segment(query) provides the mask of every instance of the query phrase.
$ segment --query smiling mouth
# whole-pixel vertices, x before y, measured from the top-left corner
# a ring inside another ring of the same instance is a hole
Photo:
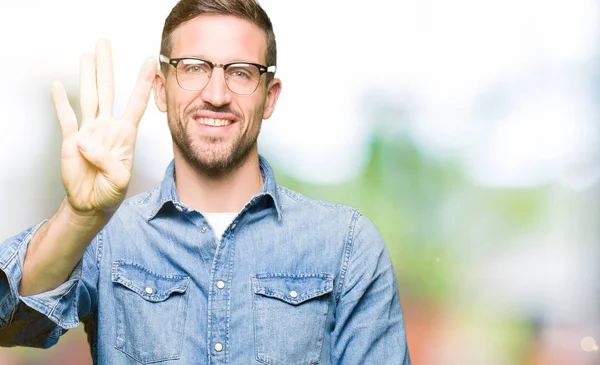
[[[226,126],[230,125],[234,122],[233,121],[225,119],[202,118],[201,118],[196,119],[196,120],[199,124],[204,125],[216,127]]]

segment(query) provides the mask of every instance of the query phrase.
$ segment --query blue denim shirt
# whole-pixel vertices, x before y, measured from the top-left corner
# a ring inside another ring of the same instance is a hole
[[[161,184],[124,202],[104,229],[93,239],[80,262],[68,280],[54,290],[29,297],[19,296],[18,289],[26,247],[40,224],[0,244],[0,330],[0,345],[48,347],[56,343],[61,334],[83,322],[90,342],[94,364],[181,364],[190,365],[219,364],[322,365],[339,364],[410,364],[396,278],[384,242],[375,226],[355,209],[309,198],[276,184],[269,164],[261,156],[260,165],[264,180],[262,191],[247,203],[218,241],[202,214],[185,206],[180,200],[175,189],[173,162],[168,168]]]

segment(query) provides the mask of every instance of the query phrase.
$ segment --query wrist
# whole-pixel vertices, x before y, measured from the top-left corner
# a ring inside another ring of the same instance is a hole
[[[58,217],[65,222],[74,228],[88,230],[97,226],[104,226],[109,221],[116,209],[106,210],[94,210],[84,211],[78,210],[71,205],[66,197],[65,197],[58,211]]]

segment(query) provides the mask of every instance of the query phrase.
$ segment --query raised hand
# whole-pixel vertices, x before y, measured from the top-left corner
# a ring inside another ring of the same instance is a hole
[[[75,211],[86,214],[117,207],[124,199],[132,172],[135,145],[139,123],[146,108],[157,69],[156,60],[150,59],[145,62],[140,71],[136,85],[131,95],[124,115],[118,119],[113,116],[114,90],[113,66],[110,42],[101,39],[96,45],[96,54],[88,53],[82,56],[80,66],[80,82],[81,126],[78,126],[77,118],[69,102],[63,85],[59,82],[52,83],[52,94],[62,133],[61,169],[68,202]]]

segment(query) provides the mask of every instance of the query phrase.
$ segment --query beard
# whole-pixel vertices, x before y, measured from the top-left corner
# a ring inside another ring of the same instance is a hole
[[[229,145],[222,138],[208,137],[204,137],[200,145],[195,145],[191,136],[185,124],[178,118],[171,118],[169,115],[169,127],[173,141],[188,164],[197,171],[212,177],[222,177],[229,174],[241,166],[246,160],[255,145],[256,145],[259,132],[246,136],[243,134],[238,135]],[[217,109],[217,108],[206,106],[201,109],[219,112],[232,112],[229,110]],[[190,120],[190,116],[198,109],[193,110],[185,113],[184,120]],[[190,123],[195,123],[195,121],[190,121]],[[260,131],[260,122],[258,127]]]

